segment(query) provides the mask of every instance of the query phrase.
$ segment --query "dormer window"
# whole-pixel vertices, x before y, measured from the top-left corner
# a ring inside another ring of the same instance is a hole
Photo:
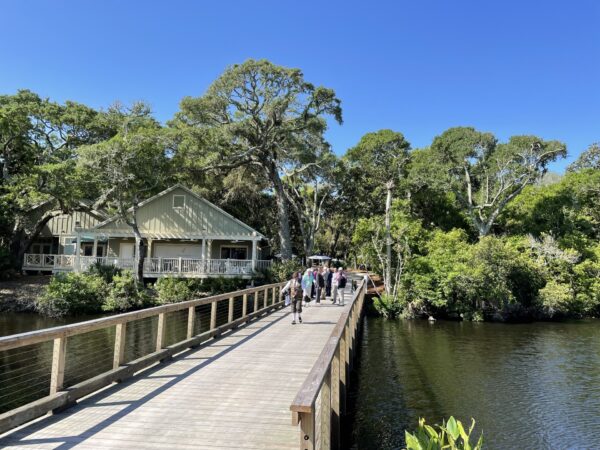
[[[185,195],[174,195],[173,198],[173,208],[176,209],[180,209],[185,207]]]

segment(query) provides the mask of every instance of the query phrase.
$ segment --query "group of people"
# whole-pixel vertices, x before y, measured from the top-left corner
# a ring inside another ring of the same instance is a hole
[[[329,268],[324,266],[320,268],[316,267],[307,269],[303,275],[301,272],[294,272],[291,278],[281,291],[281,296],[286,296],[286,303],[291,305],[293,316],[292,324],[302,323],[302,319],[301,315],[303,305],[308,307],[313,299],[318,303],[330,297],[333,304],[338,304],[344,307],[344,289],[346,288],[347,278],[343,268]]]

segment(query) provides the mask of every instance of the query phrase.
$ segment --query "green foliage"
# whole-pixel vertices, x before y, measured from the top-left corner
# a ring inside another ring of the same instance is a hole
[[[304,268],[300,262],[300,261],[296,259],[291,260],[274,262],[269,269],[270,275],[270,279],[273,283],[286,281],[290,279],[293,273],[297,271],[302,271]]]
[[[400,316],[405,306],[403,300],[397,296],[395,297],[391,295],[383,294],[381,296],[377,296],[373,297],[373,305],[375,309],[379,314],[387,319],[394,319]]]
[[[406,450],[440,450],[444,449],[453,450],[481,450],[483,447],[483,435],[482,433],[476,443],[471,443],[471,437],[476,422],[473,420],[468,432],[460,421],[451,416],[448,420],[441,425],[436,425],[437,429],[425,423],[425,419],[419,419],[419,425],[417,430],[413,434],[405,430]]]
[[[155,287],[158,297],[158,301],[160,304],[175,303],[186,301],[192,298],[193,291],[190,287],[190,283],[188,280],[184,279],[169,277],[164,277],[157,280]]]
[[[58,274],[53,277],[43,293],[36,302],[36,310],[41,313],[49,316],[56,317],[73,314],[91,314],[101,311],[103,302],[109,291],[109,287],[102,277],[86,273],[68,273],[66,274]]]
[[[88,272],[89,274],[98,276],[104,279],[104,281],[108,284],[112,283],[115,276],[122,274],[123,270],[113,265],[104,265],[101,261],[97,261],[89,267]]]
[[[200,280],[192,280],[190,286],[191,290],[195,293],[201,293],[211,295],[216,295],[243,289],[247,286],[249,281],[238,277],[229,278],[221,277],[214,278],[208,278]]]
[[[109,292],[102,306],[102,310],[108,312],[122,312],[134,309],[138,309],[154,305],[154,301],[144,288],[137,283],[131,271],[123,271],[122,273],[114,274],[112,282],[109,286]]]

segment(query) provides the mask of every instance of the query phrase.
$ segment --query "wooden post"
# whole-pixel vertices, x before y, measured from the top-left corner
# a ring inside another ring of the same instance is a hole
[[[335,450],[339,450],[341,443],[340,400],[340,365],[341,345],[338,344],[331,366],[331,449]]]
[[[66,337],[55,338],[54,340],[52,360],[52,365],[50,389],[50,395],[55,394],[63,388],[65,364],[66,342]]]
[[[264,301],[263,308],[266,308],[268,304],[268,288],[265,288],[264,291]]]
[[[258,291],[255,291],[253,295],[254,297],[254,308],[253,312],[256,312],[258,309]]]
[[[156,339],[156,350],[157,352],[161,350],[164,346],[164,342],[166,326],[165,319],[165,313],[160,313],[158,316],[157,341]]]
[[[217,311],[217,301],[213,301],[211,305],[211,311],[210,326],[209,330],[213,331],[216,327]]]
[[[243,294],[243,298],[242,313],[242,317],[246,317],[247,313],[247,302],[248,298],[247,294]]]
[[[321,437],[320,442],[320,449],[331,449],[331,376],[332,374],[331,367],[327,370],[321,390],[321,412],[320,423],[321,421],[320,433]]]
[[[233,321],[234,311],[234,297],[230,297],[229,299],[228,312],[228,323],[230,323]]]
[[[194,335],[195,323],[195,319],[196,315],[195,308],[196,307],[192,306],[188,308],[188,313],[187,334],[187,339],[191,339]]]
[[[180,256],[178,259],[178,273],[181,273],[182,262],[182,258]]]
[[[315,446],[315,437],[314,433],[315,423],[315,415],[314,411],[309,413],[303,412],[299,413],[301,430],[300,437],[300,448],[303,450],[314,450]]]
[[[113,359],[113,369],[116,369],[121,366],[124,362],[124,354],[126,339],[126,322],[116,325],[115,334],[114,354]]]
[[[272,290],[272,304],[273,306],[276,302],[276,291],[277,287],[273,287]]]
[[[347,349],[346,332],[344,331],[341,336],[339,350],[339,375],[340,397],[340,418],[342,414],[346,414],[346,390],[347,385],[346,381],[347,369]]]

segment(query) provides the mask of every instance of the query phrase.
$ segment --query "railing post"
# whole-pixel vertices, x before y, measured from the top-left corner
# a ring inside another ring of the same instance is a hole
[[[160,313],[158,316],[158,327],[157,331],[156,350],[157,352],[161,350],[164,346],[165,331],[166,327],[165,320],[165,313]]]
[[[124,354],[126,339],[126,322],[124,323],[120,323],[116,325],[115,334],[114,354],[113,359],[113,369],[116,369],[121,366],[124,362]]]
[[[66,347],[66,337],[55,338],[53,344],[52,367],[50,389],[50,395],[54,394],[62,389],[64,380],[65,359]]]
[[[266,308],[268,303],[268,288],[265,288],[264,291],[264,297],[263,295],[264,301],[263,308]]]
[[[247,313],[247,302],[248,298],[247,294],[243,294],[243,298],[242,313],[242,317],[246,317]]]
[[[321,449],[331,449],[331,379],[332,371],[330,366],[324,378],[323,384],[321,388],[321,416],[320,436],[321,434],[320,445]]]
[[[337,450],[341,447],[340,397],[340,366],[341,344],[338,345],[333,358],[331,368],[331,445],[332,450]]]
[[[233,321],[234,311],[234,297],[230,297],[229,299],[228,312],[228,323],[230,323]]]
[[[300,448],[303,450],[314,450],[315,446],[315,437],[314,433],[315,425],[315,413],[313,408],[313,412],[303,412],[299,413],[301,430],[300,437]]]
[[[272,289],[272,304],[273,306],[276,302],[276,289],[275,285]]]
[[[192,306],[188,308],[188,313],[187,334],[187,339],[191,339],[194,335],[195,321],[196,314],[195,310],[195,306]]]
[[[254,298],[254,308],[253,312],[256,312],[258,309],[258,290],[255,290],[253,294]]]
[[[211,305],[211,310],[210,327],[210,331],[214,330],[216,328],[217,310],[217,301],[213,301]]]
[[[178,273],[181,273],[182,259],[180,256],[178,259]]]

